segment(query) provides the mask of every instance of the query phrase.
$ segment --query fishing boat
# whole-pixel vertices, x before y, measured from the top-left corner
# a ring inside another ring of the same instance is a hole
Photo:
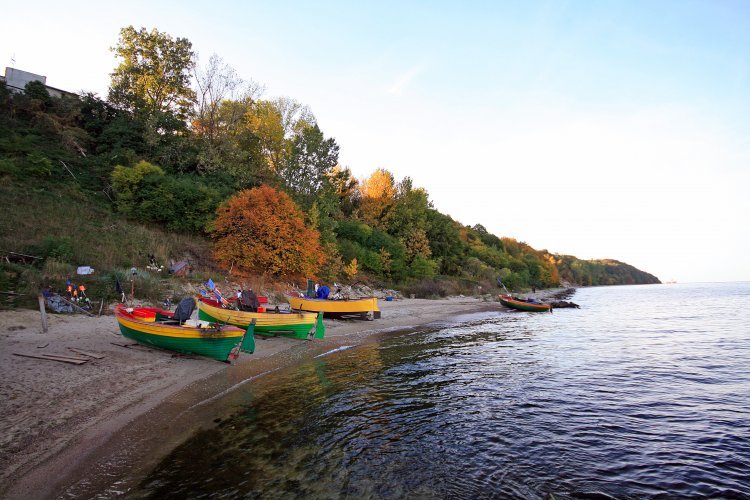
[[[509,295],[500,295],[499,300],[504,306],[523,311],[538,312],[552,312],[552,307],[548,304],[544,304],[537,302],[515,298]]]
[[[200,296],[198,300],[198,317],[202,320],[223,323],[245,328],[255,319],[255,333],[268,336],[280,335],[294,338],[311,340],[314,338],[323,339],[325,332],[322,315],[318,312],[278,312],[274,311],[258,312],[239,311],[233,308],[226,308],[218,301]]]
[[[289,296],[287,297],[292,309],[302,311],[307,311],[314,312],[321,311],[326,318],[355,318],[372,320],[381,317],[381,313],[378,307],[377,298],[373,297],[369,297],[353,299],[344,299],[340,300],[330,299],[313,298],[296,296]]]
[[[179,352],[196,354],[227,362],[231,362],[239,356],[240,350],[252,353],[254,349],[254,325],[250,323],[245,330],[234,326],[195,320],[179,321],[174,318],[174,313],[157,308],[127,308],[120,303],[115,309],[115,314],[122,335],[139,343]]]

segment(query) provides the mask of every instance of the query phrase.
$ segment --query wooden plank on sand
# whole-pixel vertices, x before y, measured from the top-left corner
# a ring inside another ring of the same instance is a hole
[[[24,357],[39,359],[51,360],[56,361],[69,363],[79,365],[86,363],[89,360],[82,360],[78,358],[67,358],[59,357],[48,355],[36,355],[21,353],[13,353],[14,355]]]
[[[51,353],[41,353],[40,356],[47,358],[51,358],[68,360],[81,361],[89,361],[89,358],[69,355],[65,354]]]
[[[132,346],[136,346],[140,344],[135,343],[123,344],[121,343],[111,342],[112,345],[128,348]]]
[[[78,354],[89,357],[97,359],[101,359],[105,358],[105,356],[100,354],[90,352],[71,347],[68,347],[68,349]]]

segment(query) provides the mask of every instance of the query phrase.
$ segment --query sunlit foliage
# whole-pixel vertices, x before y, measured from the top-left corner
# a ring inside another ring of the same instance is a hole
[[[214,257],[225,269],[232,269],[240,274],[250,274],[267,275],[280,278],[315,276],[325,261],[318,232],[305,226],[303,213],[289,196],[267,185],[239,192],[218,209],[213,232],[215,240]]]

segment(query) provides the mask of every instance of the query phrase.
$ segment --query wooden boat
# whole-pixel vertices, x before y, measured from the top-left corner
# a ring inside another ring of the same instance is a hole
[[[143,344],[179,352],[196,354],[223,361],[229,362],[237,358],[241,349],[252,353],[254,349],[254,325],[249,325],[245,330],[235,326],[189,320],[183,323],[173,319],[173,313],[157,308],[127,308],[121,304],[115,308],[115,314],[122,335]]]
[[[293,312],[289,313],[272,311],[262,312],[252,312],[240,311],[230,308],[223,308],[219,302],[211,299],[200,297],[198,301],[198,315],[201,320],[223,323],[245,328],[255,319],[255,333],[262,335],[279,335],[302,339],[324,338],[325,330],[322,319],[322,315],[317,312],[310,313],[306,312]]]
[[[502,295],[498,298],[504,306],[523,311],[538,312],[552,312],[552,305],[526,301],[507,295]]]
[[[302,311],[321,311],[325,317],[334,318],[355,318],[372,320],[381,317],[381,313],[378,307],[377,298],[371,297],[345,300],[339,300],[323,299],[294,296],[287,297],[292,309]]]

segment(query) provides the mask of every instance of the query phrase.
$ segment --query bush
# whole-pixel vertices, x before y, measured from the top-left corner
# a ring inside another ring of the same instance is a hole
[[[35,177],[50,177],[52,173],[52,163],[50,159],[39,153],[33,152],[26,156],[24,164],[24,170],[26,174]]]
[[[19,173],[19,169],[11,159],[0,159],[0,176],[7,175],[15,176]]]
[[[442,297],[446,297],[449,293],[450,288],[445,283],[432,279],[420,279],[422,280],[415,281],[403,288],[402,293],[407,296],[413,294],[417,298],[422,298],[433,299]]]
[[[73,261],[74,257],[74,249],[72,240],[68,237],[62,237],[46,236],[42,242],[38,245],[31,246],[26,249],[27,254],[42,257],[44,260],[50,258],[60,262],[69,263]]]
[[[142,160],[133,167],[116,166],[112,174],[112,182],[117,198],[117,207],[120,212],[141,221],[165,224],[172,231],[206,232],[209,224],[214,219],[215,211],[222,199],[222,194],[216,189],[209,187],[199,177],[186,175],[175,177],[165,175],[163,169]]]

